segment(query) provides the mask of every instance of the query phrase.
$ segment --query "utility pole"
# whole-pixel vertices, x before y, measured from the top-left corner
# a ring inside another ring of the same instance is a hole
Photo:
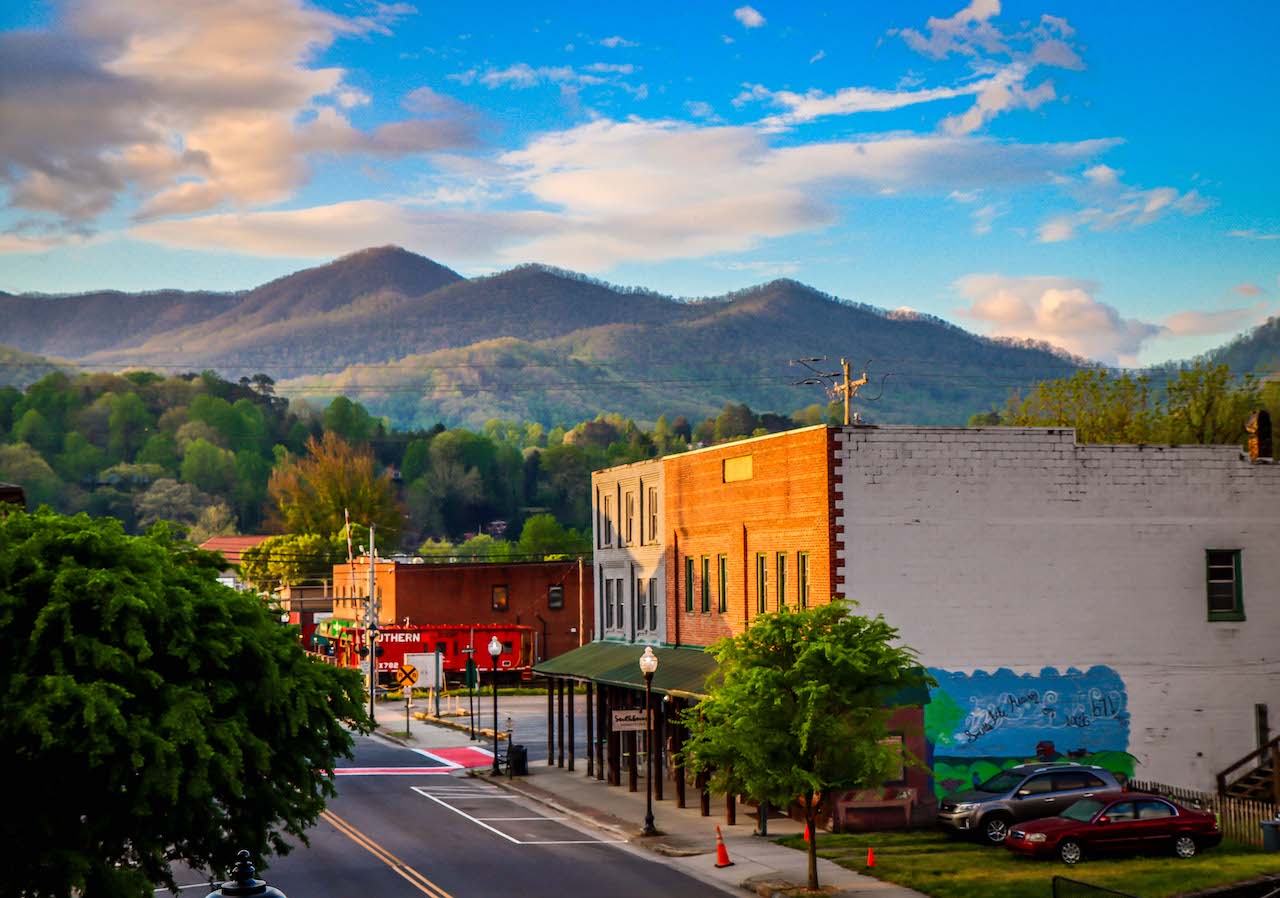
[[[578,569],[578,635],[579,647],[584,646],[584,624],[583,589],[584,585],[583,568],[583,559],[580,554],[577,565]]]
[[[371,722],[376,726],[375,709],[375,699],[377,680],[377,651],[378,611],[376,589],[375,525],[371,523],[369,529],[368,561],[369,565],[369,589],[366,613],[366,639],[369,656],[369,697],[370,707],[369,714]]]
[[[850,382],[850,363],[842,358],[843,383],[835,387],[836,391],[843,395],[844,425],[849,426],[851,422],[850,406],[852,397],[857,395],[858,389],[869,382],[865,369],[860,379]]]

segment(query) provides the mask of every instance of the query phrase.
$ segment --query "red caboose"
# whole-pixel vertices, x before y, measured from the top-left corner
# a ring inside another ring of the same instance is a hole
[[[443,654],[444,674],[449,681],[459,681],[464,677],[468,655],[473,657],[482,674],[493,669],[493,660],[488,650],[489,641],[496,636],[502,646],[497,665],[498,670],[512,676],[526,677],[534,664],[533,628],[525,625],[477,624],[473,625],[417,625],[410,627],[387,627],[378,629],[377,644],[381,651],[376,662],[380,680],[385,679],[402,665],[407,654],[439,652]],[[340,665],[351,667],[367,666],[367,654],[361,658],[361,650],[366,647],[366,632],[364,627],[347,627],[342,630],[335,655]]]

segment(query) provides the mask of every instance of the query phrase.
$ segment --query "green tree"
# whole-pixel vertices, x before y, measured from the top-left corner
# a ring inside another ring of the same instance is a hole
[[[747,405],[730,403],[725,405],[714,421],[714,438],[717,443],[735,438],[751,435],[758,425],[758,419]]]
[[[332,565],[345,558],[345,540],[316,534],[290,534],[271,537],[257,545],[242,552],[240,568],[243,578],[263,590],[270,590],[283,585],[300,585],[332,576]]]
[[[323,427],[326,432],[332,432],[350,442],[366,442],[375,434],[378,423],[362,405],[353,402],[344,396],[337,396],[323,412]]]
[[[27,444],[42,454],[51,456],[58,448],[61,441],[58,432],[40,412],[31,408],[19,418],[12,429],[12,438],[14,442]]]
[[[586,554],[590,552],[590,542],[572,528],[567,529],[555,518],[549,514],[537,514],[526,520],[515,548],[516,553],[525,557],[536,556],[571,555]]]
[[[446,560],[458,554],[458,549],[448,540],[433,538],[429,538],[418,548],[418,555],[424,558],[440,560]]]
[[[0,676],[0,748],[11,782],[41,785],[40,813],[4,815],[0,835],[9,854],[5,880],[32,898],[77,894],[115,898],[150,898],[158,882],[176,890],[170,865],[175,858],[213,869],[228,869],[239,847],[257,854],[289,851],[286,839],[303,840],[334,791],[331,769],[353,746],[348,726],[368,731],[358,674],[309,659],[292,629],[279,626],[258,598],[217,584],[220,559],[173,540],[162,526],[141,537],[126,537],[118,521],[42,513],[0,516],[0,631],[9,635]]]
[[[466,540],[457,546],[455,552],[456,556],[467,559],[481,560],[486,562],[495,563],[511,561],[512,549],[510,542],[500,539],[496,539],[487,534],[478,534]]]
[[[1251,413],[1261,406],[1261,389],[1253,377],[1247,376],[1237,383],[1227,366],[1201,363],[1180,370],[1177,377],[1168,382],[1166,408],[1168,433],[1167,440],[1171,443],[1220,444],[1240,444],[1245,440],[1244,425]]]
[[[1104,369],[1091,368],[1078,371],[1070,378],[1041,382],[1026,397],[1015,396],[1010,399],[1004,418],[1007,423],[1014,426],[1074,427],[1081,443],[1149,443],[1159,441],[1163,435],[1158,398],[1148,377],[1113,373]]]
[[[375,474],[373,453],[367,448],[357,449],[335,433],[326,433],[321,440],[309,439],[306,446],[307,456],[286,458],[272,473],[268,485],[268,492],[279,520],[290,533],[337,534],[344,525],[344,511],[349,511],[351,521],[376,525],[378,545],[389,548],[396,545],[404,520],[389,473]]]
[[[230,451],[216,446],[204,439],[196,439],[187,449],[180,468],[181,479],[205,492],[217,495],[226,495],[230,492],[235,481],[236,467],[235,458]]]
[[[743,793],[781,808],[800,803],[810,830],[808,888],[819,888],[816,861],[818,823],[827,810],[832,792],[881,786],[904,759],[886,742],[889,703],[905,689],[923,690],[930,680],[916,662],[916,652],[897,644],[898,631],[882,619],[854,615],[843,601],[834,601],[828,605],[763,615],[741,635],[724,639],[711,648],[719,667],[707,684],[708,696],[682,717],[691,732],[681,756],[692,771],[710,773],[713,786],[721,791]]]
[[[159,521],[169,521],[180,525],[184,531],[196,524],[204,510],[215,504],[215,499],[191,483],[181,483],[170,478],[159,478],[143,492],[137,495],[133,503],[138,527],[144,529]]]
[[[0,445],[0,480],[21,485],[25,490],[29,504],[32,508],[42,504],[56,504],[62,494],[62,482],[54,471],[39,453],[29,445],[21,443],[14,445]]]
[[[149,435],[150,428],[154,423],[154,419],[139,396],[132,392],[112,395],[108,423],[108,451],[113,458],[126,461],[132,460]]]
[[[190,542],[200,545],[212,537],[237,535],[236,520],[235,516],[231,509],[223,502],[216,502],[201,510],[195,523],[188,532],[187,537]]]

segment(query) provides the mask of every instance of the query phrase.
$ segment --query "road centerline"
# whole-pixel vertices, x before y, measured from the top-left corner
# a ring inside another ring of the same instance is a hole
[[[358,845],[369,852],[420,891],[432,898],[455,898],[451,894],[374,842],[350,824],[340,818],[330,810],[325,809],[320,816]]]

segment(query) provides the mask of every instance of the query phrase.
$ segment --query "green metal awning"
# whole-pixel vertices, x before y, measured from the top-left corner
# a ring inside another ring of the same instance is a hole
[[[643,645],[599,642],[582,646],[535,666],[533,672],[551,677],[579,679],[643,691],[645,684],[638,662],[644,650]],[[717,667],[714,657],[701,649],[684,647],[653,647],[659,663],[651,684],[654,692],[698,699],[706,696],[704,684]]]
[[[342,629],[344,628],[357,626],[356,622],[334,618],[330,618],[320,622],[317,626],[316,632],[322,636],[333,639],[337,639],[341,634]]]

